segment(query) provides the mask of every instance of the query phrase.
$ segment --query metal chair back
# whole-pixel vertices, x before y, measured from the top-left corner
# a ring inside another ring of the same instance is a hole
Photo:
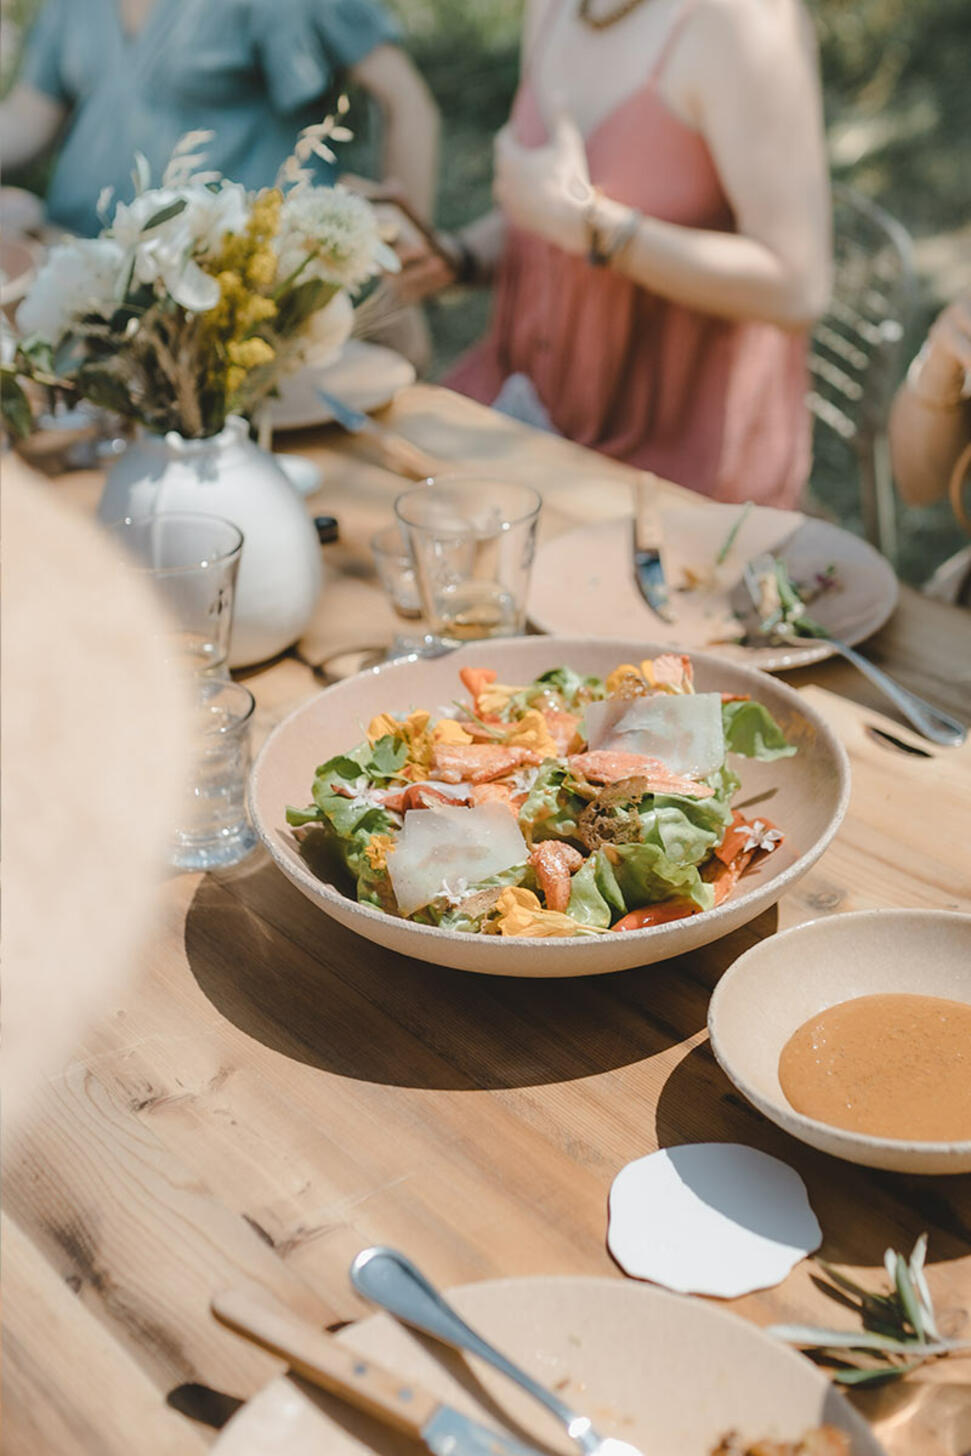
[[[817,423],[850,446],[858,462],[863,529],[867,539],[892,560],[896,557],[896,507],[887,431],[889,408],[899,375],[902,345],[916,299],[916,277],[911,236],[896,218],[852,189],[838,184],[834,188],[834,285],[830,308],[813,331],[809,359],[811,386],[808,402]]]

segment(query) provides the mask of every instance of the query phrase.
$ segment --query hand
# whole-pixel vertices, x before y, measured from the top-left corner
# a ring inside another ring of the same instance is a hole
[[[508,124],[497,136],[495,146],[494,196],[508,222],[519,229],[533,233],[571,253],[584,254],[588,246],[588,232],[584,212],[593,192],[583,138],[574,121],[565,114],[560,114],[548,144],[534,148],[524,147],[516,141]]]
[[[919,373],[921,389],[945,399],[957,398],[963,393],[967,377],[971,374],[971,294],[956,300],[941,313],[930,330]]]

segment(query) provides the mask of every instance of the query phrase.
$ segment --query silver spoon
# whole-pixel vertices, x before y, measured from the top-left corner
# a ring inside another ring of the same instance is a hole
[[[893,703],[908,721],[928,740],[943,746],[953,747],[963,744],[967,736],[967,728],[961,722],[909,691],[848,644],[828,634],[822,639],[854,666]],[[742,580],[731,594],[731,606],[746,628],[746,640],[753,642],[804,644],[808,638],[781,624],[768,625],[762,621],[758,607],[760,577],[775,569],[772,555],[765,554],[755,558],[745,566]]]
[[[577,1413],[472,1330],[412,1262],[400,1252],[380,1245],[358,1253],[351,1266],[350,1277],[359,1293],[403,1322],[432,1336],[447,1345],[476,1355],[513,1381],[543,1405],[561,1422],[584,1456],[642,1456],[636,1447],[611,1437],[601,1437],[587,1417]]]

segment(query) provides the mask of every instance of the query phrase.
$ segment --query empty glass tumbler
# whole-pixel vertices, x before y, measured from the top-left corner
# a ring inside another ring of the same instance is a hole
[[[147,574],[168,612],[172,624],[171,643],[172,655],[180,657],[191,672],[228,676],[228,660],[236,582],[243,542],[242,532],[228,520],[203,514],[174,512],[139,518],[127,518],[106,528]]]
[[[179,813],[171,857],[172,864],[179,869],[205,870],[232,864],[247,856],[258,841],[247,816],[246,791],[250,765],[250,728],[254,707],[254,697],[244,685],[218,678],[200,678],[193,688],[193,762]]]

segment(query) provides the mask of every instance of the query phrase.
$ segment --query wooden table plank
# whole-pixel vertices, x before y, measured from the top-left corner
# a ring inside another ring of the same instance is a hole
[[[97,1451],[102,1456],[130,1456],[135,1448],[166,1456],[202,1456],[210,1444],[206,1434],[159,1400],[157,1389],[119,1342],[104,1328],[9,1216],[2,1219],[5,1312],[4,1357],[4,1437],[8,1452],[52,1453],[69,1456]]]
[[[885,1245],[907,1247],[924,1228],[931,1232],[929,1284],[945,1311],[971,1308],[971,1178],[909,1179],[837,1163],[793,1141],[750,1109],[715,1066],[704,1031],[709,991],[735,956],[772,930],[824,914],[885,905],[971,906],[967,866],[952,848],[966,842],[971,802],[970,750],[937,751],[879,712],[867,683],[843,663],[830,663],[790,676],[838,731],[851,756],[855,787],[846,823],[823,859],[773,911],[714,946],[662,966],[564,983],[477,978],[407,960],[365,943],[315,910],[259,852],[231,871],[174,877],[163,886],[160,928],[122,1002],[85,1034],[76,1065],[46,1090],[35,1126],[8,1158],[7,1203],[19,1226],[7,1251],[19,1278],[10,1395],[21,1414],[44,1393],[41,1330],[52,1330],[52,1422],[77,1409],[80,1451],[112,1454],[113,1433],[136,1421],[141,1450],[167,1453],[172,1429],[203,1439],[162,1403],[174,1384],[194,1380],[236,1396],[252,1393],[277,1365],[209,1321],[206,1300],[217,1285],[251,1278],[319,1321],[354,1318],[363,1310],[345,1276],[351,1255],[371,1241],[403,1245],[444,1285],[499,1275],[547,1272],[621,1275],[605,1251],[606,1197],[611,1179],[626,1160],[679,1141],[733,1138],[776,1153],[802,1172],[825,1230],[824,1255],[877,1279]],[[544,490],[544,533],[628,511],[632,472],[556,438],[535,433],[438,389],[405,390],[384,418],[407,437],[444,458],[524,476]],[[338,515],[342,540],[325,551],[329,582],[299,652],[310,662],[389,640],[397,625],[374,580],[367,540],[388,519],[401,481],[367,458],[367,445],[329,429],[294,439],[325,471],[310,511]],[[904,590],[898,614],[867,648],[911,687],[962,713],[971,709],[971,652],[962,655],[969,619]],[[902,1456],[955,1456],[947,1444],[963,1376],[953,1361],[912,1380],[887,1444]],[[257,697],[256,739],[319,687],[294,654],[243,675]],[[833,1320],[804,1263],[778,1288],[733,1303],[749,1319]],[[118,1419],[100,1446],[87,1422],[96,1408],[72,1373],[89,1363],[95,1392],[127,1368],[134,1380]],[[92,509],[101,481],[92,474],[57,481],[50,487],[79,509]],[[921,751],[909,755],[872,733],[877,727]],[[40,1314],[33,1325],[23,1292],[37,1289]],[[155,1424],[136,1415],[155,1395]],[[76,1355],[70,1380],[55,1373]]]
[[[255,1230],[211,1194],[206,1178],[204,1153],[189,1168],[179,1163],[145,1123],[89,1069],[75,1062],[36,1098],[31,1120],[7,1152],[6,1207],[49,1265],[162,1392],[187,1382],[198,1382],[232,1394],[250,1394],[279,1364],[252,1347],[230,1347],[207,1314],[213,1287],[254,1282],[322,1324],[334,1318],[333,1311],[282,1264]]]

